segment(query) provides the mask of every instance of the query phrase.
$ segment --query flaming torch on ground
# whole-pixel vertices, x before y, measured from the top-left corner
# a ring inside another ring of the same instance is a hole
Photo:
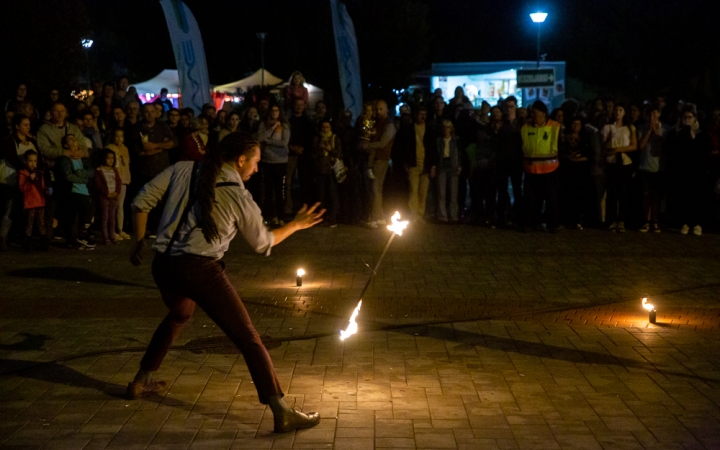
[[[392,231],[392,232],[376,265],[366,283],[360,295],[359,301],[350,318],[349,323],[346,330],[340,330],[340,339],[344,340],[357,332],[358,326],[355,319],[356,319],[359,313],[364,295],[367,290],[381,263],[393,240],[396,235],[402,235],[403,230],[407,227],[409,221],[401,221],[399,212],[396,212],[391,218],[391,225],[387,226],[388,230]]]
[[[656,312],[657,312],[653,304],[648,303],[648,302],[647,298],[643,298],[642,301],[642,305],[644,309],[648,311],[649,315],[648,321],[653,324],[657,323],[656,322]]]

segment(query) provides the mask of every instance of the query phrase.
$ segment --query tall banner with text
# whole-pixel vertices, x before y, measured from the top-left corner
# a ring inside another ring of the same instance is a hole
[[[353,23],[344,4],[336,0],[330,0],[337,57],[342,95],[345,109],[352,112],[353,124],[362,112],[362,87],[361,83],[359,57],[356,37]]]
[[[181,100],[183,107],[190,107],[199,113],[203,104],[210,102],[210,85],[203,43],[197,23],[189,8],[181,0],[160,0],[164,12],[173,47],[179,76]]]

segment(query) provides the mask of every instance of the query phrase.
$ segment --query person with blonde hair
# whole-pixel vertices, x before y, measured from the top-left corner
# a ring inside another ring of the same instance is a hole
[[[309,103],[309,96],[308,89],[304,86],[305,80],[301,72],[295,71],[291,76],[289,82],[284,91],[284,104],[286,108],[292,106],[295,99],[303,99],[306,105]]]

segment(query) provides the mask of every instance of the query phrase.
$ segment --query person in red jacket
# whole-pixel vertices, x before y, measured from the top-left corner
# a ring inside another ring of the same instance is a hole
[[[18,172],[18,185],[23,197],[23,205],[26,222],[25,233],[26,237],[25,244],[25,249],[30,250],[31,246],[31,240],[34,224],[37,224],[38,231],[43,238],[41,248],[45,251],[49,250],[49,243],[46,238],[45,221],[45,196],[46,187],[43,175],[43,171],[38,169],[38,153],[33,150],[27,150],[23,156],[25,168]]]
[[[207,149],[200,133],[203,127],[203,121],[206,125],[208,120],[203,117],[199,117],[191,120],[188,133],[182,138],[179,145],[180,159],[182,161],[201,161],[206,157]]]
[[[102,236],[105,244],[115,243],[118,240],[115,232],[116,226],[116,216],[118,205],[118,197],[122,188],[122,182],[118,170],[115,168],[116,164],[116,155],[111,149],[105,149],[103,153],[103,165],[97,168],[94,177],[94,183],[101,207],[101,218],[102,216],[101,228]]]

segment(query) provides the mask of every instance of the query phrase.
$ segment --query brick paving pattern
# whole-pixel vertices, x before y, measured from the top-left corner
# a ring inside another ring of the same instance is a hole
[[[273,358],[288,401],[307,411],[319,410],[323,419],[316,428],[281,434],[272,433],[272,414],[259,402],[242,357],[200,310],[161,366],[160,375],[172,383],[168,394],[157,398],[129,401],[122,398],[126,384],[136,372],[143,350],[165,311],[146,264],[138,269],[127,263],[128,242],[87,252],[55,250],[49,254],[12,252],[0,254],[0,448],[17,449],[441,449],[720,449],[720,334],[720,261],[717,252],[720,236],[643,235],[638,233],[566,232],[557,235],[417,224],[395,240],[362,305],[359,334],[343,343],[338,338],[387,237],[386,232],[349,227],[312,229],[288,239],[267,258],[250,254],[238,240],[224,262]],[[658,307],[658,325],[649,324],[639,301],[645,295]],[[308,272],[300,289],[295,286],[294,271],[301,266]]]

